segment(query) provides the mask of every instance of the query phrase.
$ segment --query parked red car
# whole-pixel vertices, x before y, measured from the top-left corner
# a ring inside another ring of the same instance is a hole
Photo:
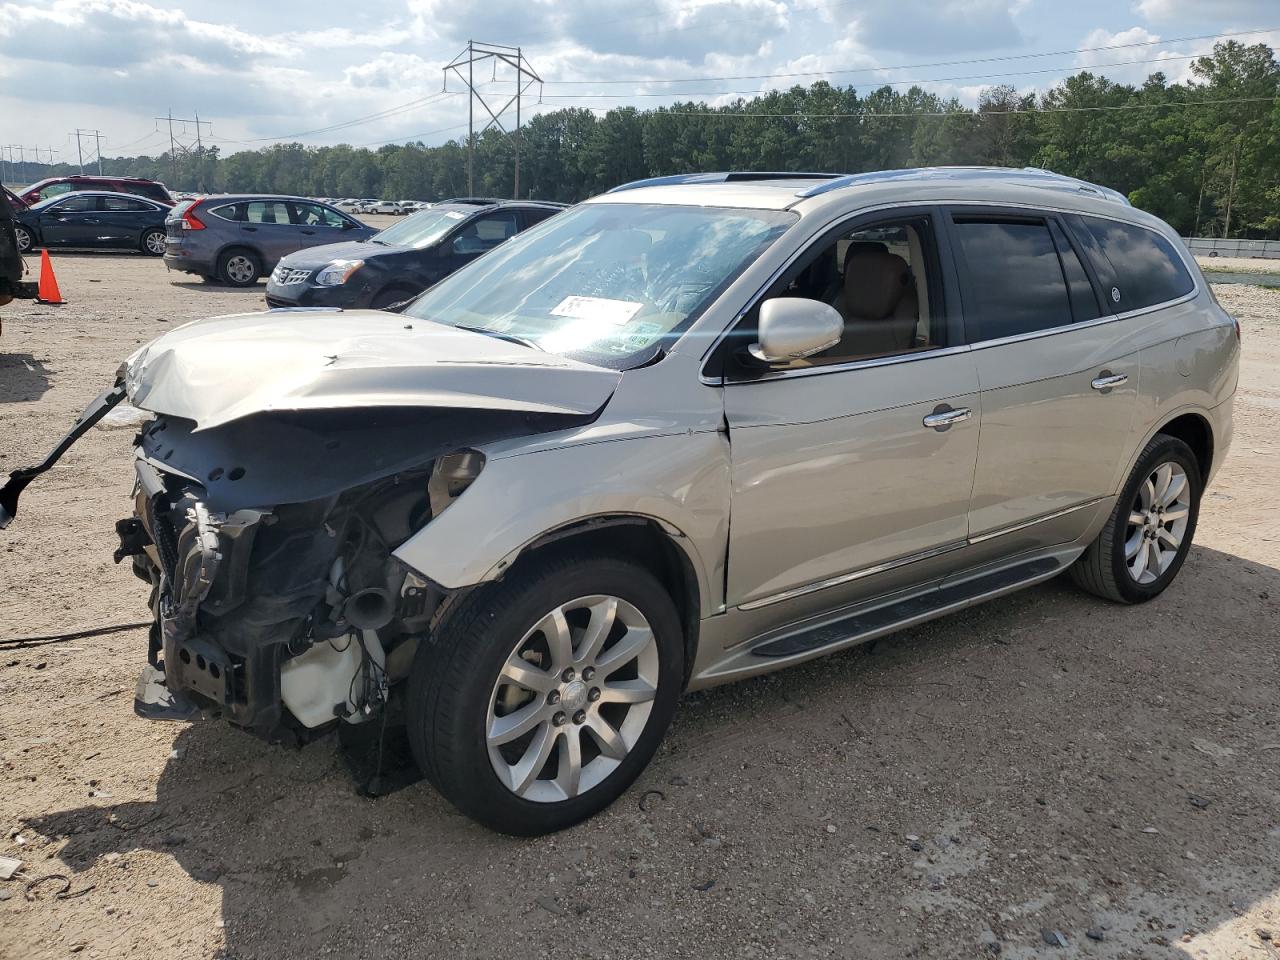
[[[175,202],[161,182],[138,178],[111,177],[84,175],[74,175],[62,177],[49,178],[37,182],[24,189],[18,196],[27,205],[65,193],[75,191],[113,191],[148,198],[172,208]]]

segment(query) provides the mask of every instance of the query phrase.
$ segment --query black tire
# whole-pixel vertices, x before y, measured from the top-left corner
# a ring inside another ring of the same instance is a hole
[[[629,562],[600,554],[572,553],[514,570],[500,581],[473,592],[446,614],[431,643],[420,646],[407,687],[408,730],[415,757],[431,782],[463,813],[495,831],[521,836],[536,836],[564,829],[599,812],[624,792],[648,764],[671,721],[682,688],[684,645],[679,616],[669,594],[647,570]],[[491,698],[503,664],[534,625],[559,604],[597,594],[617,597],[634,606],[647,619],[656,641],[659,660],[657,688],[646,724],[629,753],[603,781],[570,799],[540,803],[520,797],[499,780],[489,756],[485,735]]]
[[[166,234],[164,229],[149,229],[142,234],[140,240],[140,249],[142,253],[152,256],[163,256]],[[154,239],[158,237],[158,243]]]
[[[372,299],[370,309],[384,310],[397,303],[411,299],[417,295],[414,291],[401,287],[393,287],[378,292]]]
[[[1102,531],[1070,569],[1072,580],[1086,591],[1118,603],[1135,604],[1151,600],[1165,590],[1177,575],[1191,546],[1197,522],[1203,484],[1201,466],[1191,448],[1181,439],[1158,433],[1143,450]],[[1173,560],[1165,570],[1151,582],[1139,583],[1130,573],[1125,556],[1125,542],[1130,530],[1129,518],[1142,486],[1153,472],[1164,463],[1177,463],[1185,473],[1190,494],[1190,502],[1187,523]]]
[[[28,229],[19,224],[14,224],[18,253],[23,254],[30,252],[34,245],[34,238]]]
[[[219,256],[217,264],[217,275],[220,281],[231,286],[243,288],[254,285],[262,275],[261,261],[255,252],[246,248],[232,248],[225,251]]]

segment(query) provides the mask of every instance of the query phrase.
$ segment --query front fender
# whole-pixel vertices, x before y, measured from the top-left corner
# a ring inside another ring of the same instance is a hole
[[[442,587],[456,589],[495,579],[508,569],[521,552],[543,535],[580,520],[614,516],[636,516],[654,519],[670,531],[693,565],[705,618],[722,610],[730,499],[729,455],[727,438],[717,430],[592,442],[491,459],[466,492],[393,553],[396,557]]]

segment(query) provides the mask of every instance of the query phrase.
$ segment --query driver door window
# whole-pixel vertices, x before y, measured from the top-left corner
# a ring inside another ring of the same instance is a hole
[[[456,255],[472,256],[489,251],[517,233],[516,213],[512,212],[501,212],[482,217],[465,226],[453,240],[453,250]]]
[[[879,358],[938,348],[949,343],[935,239],[929,216],[879,222],[836,233],[820,240],[763,298],[798,297],[818,300],[832,306],[844,319],[844,333],[837,344],[813,356],[792,362],[788,367],[805,367]],[[757,314],[754,310],[747,320],[753,328]]]

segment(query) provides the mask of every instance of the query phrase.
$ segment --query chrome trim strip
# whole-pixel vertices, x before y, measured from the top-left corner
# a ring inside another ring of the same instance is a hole
[[[712,386],[739,387],[777,380],[899,364],[913,361],[969,352],[971,348],[968,344],[865,359],[786,370],[764,371],[756,378],[749,380],[722,380],[718,378],[709,378],[703,373],[700,378],[704,384]]]
[[[1098,497],[1055,512],[982,534],[975,537],[971,536],[968,541],[969,544],[979,544],[1041,523],[1046,522],[1095,505],[1104,501],[1106,497]]]
[[[968,546],[968,540],[954,543],[847,573],[738,605],[737,610],[750,611],[822,590],[847,583],[922,560],[942,555]]]
[[[1106,500],[1106,497],[1098,497],[1055,512],[986,533],[915,554],[846,573],[737,605],[738,610],[751,611],[832,587],[848,583],[923,560],[943,555],[965,547],[981,543],[1094,506]]]

